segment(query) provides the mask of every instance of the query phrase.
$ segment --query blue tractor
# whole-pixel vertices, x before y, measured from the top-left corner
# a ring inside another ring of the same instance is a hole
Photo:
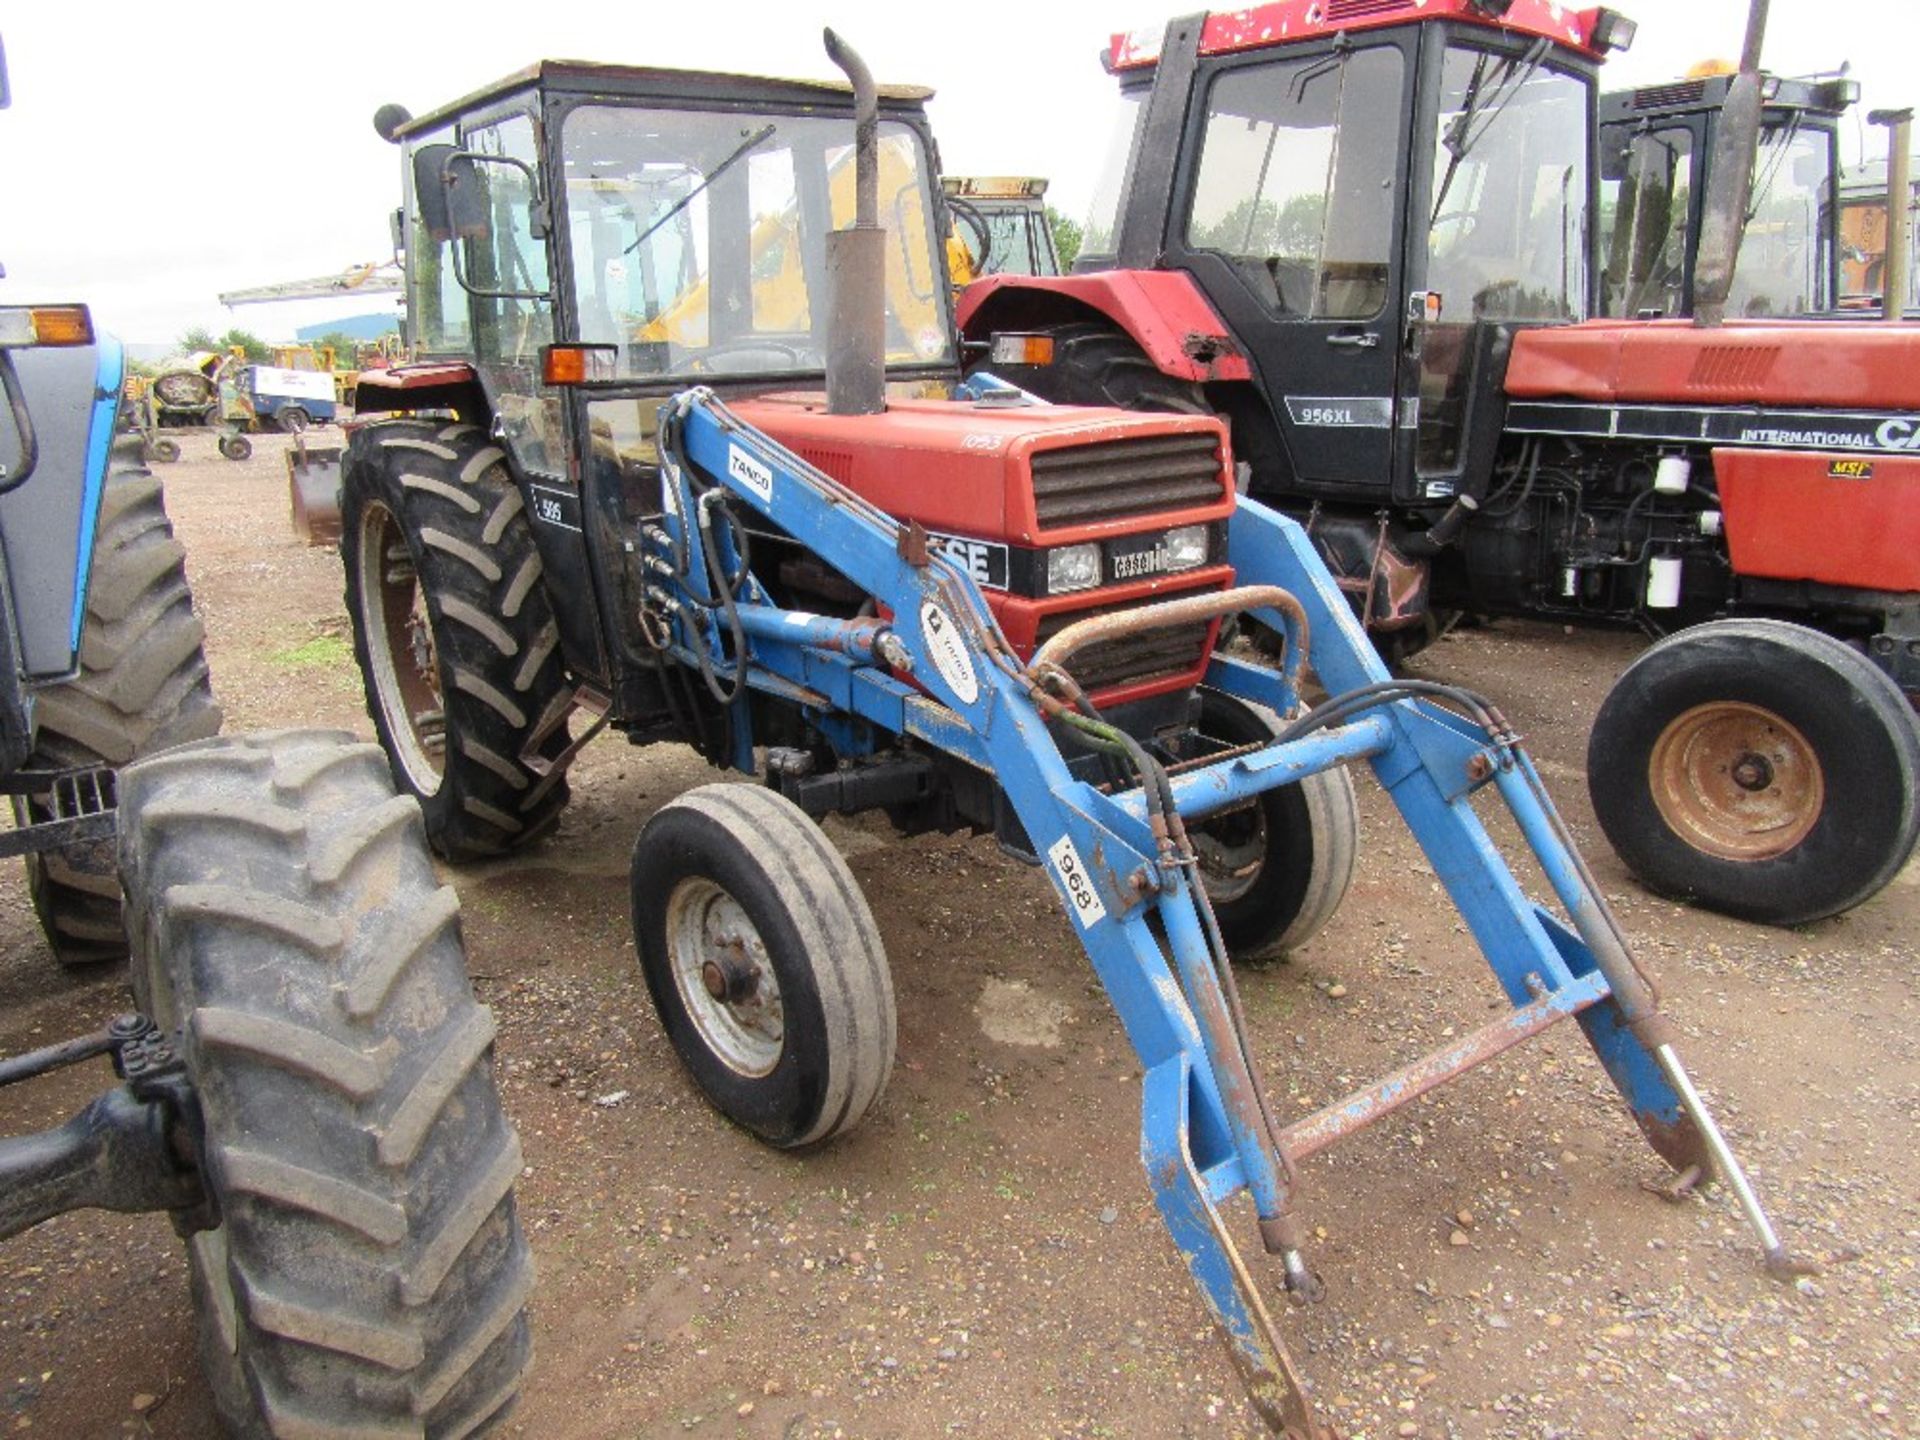
[[[493,1018],[470,992],[455,895],[435,878],[415,801],[395,796],[379,749],[335,732],[298,731],[220,738],[198,624],[159,489],[117,416],[123,353],[80,305],[3,306],[0,315],[0,775],[17,815],[0,853],[27,855],[41,919],[62,961],[130,958],[131,1004],[94,1031],[0,1060],[0,1088],[105,1056],[118,1080],[59,1128],[0,1139],[0,1239],[69,1210],[166,1211],[185,1242],[203,1361],[220,1419],[238,1435],[475,1435],[495,1425],[515,1400],[530,1354],[524,1306],[532,1270],[511,1194],[522,1156],[490,1075]]]

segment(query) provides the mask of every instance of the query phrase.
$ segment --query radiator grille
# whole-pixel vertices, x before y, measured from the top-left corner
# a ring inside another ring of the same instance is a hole
[[[1205,660],[1211,622],[1205,620],[1145,632],[1088,646],[1070,656],[1065,667],[1083,689],[1091,693],[1112,688],[1186,676]],[[1093,616],[1136,607],[1129,605],[1113,605],[1043,617],[1037,628],[1037,644],[1042,644],[1071,624]]]
[[[1156,514],[1175,509],[1216,503],[1226,495],[1216,437],[1202,433],[1121,440],[1038,452],[1031,460],[1037,522],[1041,528],[1056,528],[1099,521]]]

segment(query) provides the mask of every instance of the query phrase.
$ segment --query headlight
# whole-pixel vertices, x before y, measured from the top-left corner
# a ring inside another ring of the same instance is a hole
[[[1047,588],[1049,594],[1062,594],[1093,588],[1101,579],[1101,553],[1098,544],[1088,543],[1052,549],[1047,554]]]
[[[1208,527],[1202,524],[1173,529],[1165,535],[1168,572],[1179,572],[1198,567],[1206,562],[1208,549]]]

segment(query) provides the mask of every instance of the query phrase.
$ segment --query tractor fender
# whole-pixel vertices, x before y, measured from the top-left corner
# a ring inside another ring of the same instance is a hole
[[[353,403],[356,418],[376,414],[404,413],[428,409],[451,409],[469,423],[485,423],[489,417],[485,396],[476,368],[464,361],[417,363],[359,372],[355,385]]]
[[[1188,274],[1178,271],[1119,270],[1053,277],[993,276],[968,285],[957,303],[956,316],[965,339],[986,342],[992,333],[1102,317],[1124,330],[1163,374],[1191,382],[1249,381],[1252,377],[1248,361],[1231,336],[1229,329]]]

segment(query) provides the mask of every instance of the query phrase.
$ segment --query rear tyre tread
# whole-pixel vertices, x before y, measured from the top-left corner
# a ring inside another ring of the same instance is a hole
[[[438,788],[413,791],[425,811],[429,840],[437,852],[454,861],[498,857],[552,830],[570,795],[560,774],[538,775],[523,760],[533,727],[568,690],[550,599],[539,583],[543,572],[520,494],[507,470],[504,452],[476,427],[400,418],[369,426],[353,435],[343,469],[343,506],[348,606],[370,711],[389,755],[396,753],[371,676],[368,618],[360,614],[359,536],[366,507],[377,502],[404,527],[415,573],[424,592],[437,655],[445,731]],[[569,745],[564,724],[540,741],[539,755],[556,761]],[[397,759],[390,768],[402,790],[413,789]]]
[[[146,471],[137,434],[116,437],[100,502],[81,643],[80,672],[72,681],[40,691],[36,703],[36,742],[29,766],[46,769],[119,764],[216,733],[221,722],[204,653],[205,629],[195,614],[181,547],[165,511],[163,486]],[[111,842],[83,843],[26,857],[30,894],[55,957],[62,965],[86,965],[123,959],[127,951]],[[16,824],[49,818],[48,796],[23,796],[13,800]]]
[[[400,825],[386,769],[346,735],[286,732],[197,745],[126,772],[120,845],[137,945],[136,992],[188,1060],[205,1115],[208,1172],[223,1224],[190,1245],[203,1351],[217,1407],[230,1430],[243,1435],[443,1438],[483,1430],[507,1413],[531,1356],[525,1305],[533,1273],[510,1189],[521,1155],[489,1075],[493,1018],[472,999],[451,892],[438,885],[412,801]],[[255,919],[294,910],[324,913],[345,940],[330,960]],[[297,811],[301,826],[237,824],[249,803]],[[196,904],[218,887],[253,891],[247,904]],[[417,915],[441,916],[423,938]]]

